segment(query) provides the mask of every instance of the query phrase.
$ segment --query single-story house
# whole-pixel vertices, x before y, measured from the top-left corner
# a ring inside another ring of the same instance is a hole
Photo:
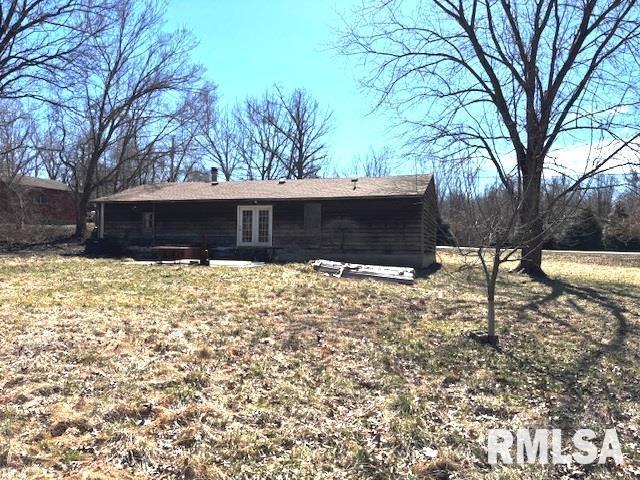
[[[0,177],[0,222],[13,223],[66,225],[75,223],[76,211],[74,196],[70,188],[64,183],[58,181],[30,176],[21,175],[10,179],[6,177]]]
[[[322,178],[314,179],[217,182],[217,171],[212,168],[212,181],[143,185],[96,200],[98,239],[126,247],[155,246],[205,246],[211,258],[258,258],[263,256],[276,261],[297,261],[320,258],[349,262],[424,267],[434,262],[437,220],[437,198],[432,175],[412,175],[369,178]]]

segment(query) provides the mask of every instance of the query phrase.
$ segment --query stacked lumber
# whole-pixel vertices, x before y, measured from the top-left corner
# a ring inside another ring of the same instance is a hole
[[[415,269],[408,267],[394,267],[374,265],[370,265],[346,263],[320,259],[312,262],[313,270],[339,278],[344,277],[351,277],[358,278],[367,277],[407,284],[413,284],[415,279]]]

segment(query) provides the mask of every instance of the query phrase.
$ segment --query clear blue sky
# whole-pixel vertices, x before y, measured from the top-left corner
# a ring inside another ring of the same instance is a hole
[[[191,30],[200,43],[193,53],[194,60],[206,66],[208,78],[216,84],[223,104],[231,104],[248,96],[258,96],[275,83],[287,89],[303,87],[325,108],[332,109],[334,129],[329,139],[330,151],[333,166],[341,171],[348,171],[355,155],[365,155],[370,147],[378,149],[388,146],[397,152],[400,141],[389,132],[391,122],[383,111],[370,114],[374,101],[370,95],[361,91],[357,82],[360,72],[356,61],[341,56],[331,48],[335,41],[335,31],[341,24],[340,13],[348,13],[352,1],[318,0],[171,0],[167,17],[169,30],[183,26]],[[400,171],[414,172],[414,168],[407,164]],[[323,175],[329,175],[334,171],[331,166]]]

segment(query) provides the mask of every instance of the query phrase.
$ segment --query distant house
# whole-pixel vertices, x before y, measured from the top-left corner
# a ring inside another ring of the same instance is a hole
[[[61,182],[29,176],[18,176],[12,179],[0,176],[0,223],[51,224],[62,225],[75,223],[75,206],[74,195],[68,186]]]
[[[294,261],[321,258],[343,261],[424,267],[434,262],[437,216],[437,203],[434,181],[432,175],[414,175],[386,177],[217,182],[217,175],[214,169],[211,182],[170,183],[140,186],[109,196],[97,199],[98,238],[125,246],[206,246],[212,258],[256,258],[263,256],[278,261]]]

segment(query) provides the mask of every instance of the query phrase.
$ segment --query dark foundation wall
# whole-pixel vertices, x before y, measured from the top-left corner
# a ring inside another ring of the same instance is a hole
[[[403,198],[314,201],[290,201],[258,202],[273,207],[272,247],[265,249],[275,260],[292,261],[322,258],[347,261],[399,265],[426,266],[432,262],[432,255],[425,255],[424,204],[420,197]],[[186,202],[166,204],[105,204],[104,238],[117,240],[127,245],[206,245],[214,256],[223,256],[225,252],[250,257],[254,248],[236,248],[237,216],[237,205],[254,205],[250,202]],[[154,212],[155,229],[143,229],[143,212]]]

